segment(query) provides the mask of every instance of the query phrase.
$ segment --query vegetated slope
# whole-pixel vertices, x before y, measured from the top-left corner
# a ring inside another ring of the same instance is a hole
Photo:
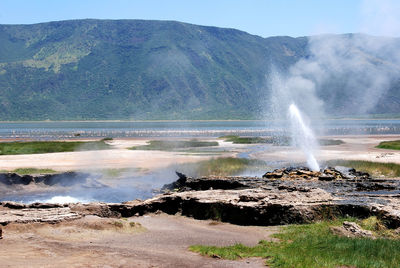
[[[306,39],[296,39],[284,37],[265,39],[236,30],[199,26],[177,22],[130,20],[76,20],[27,25],[0,25],[0,120],[23,119],[178,119],[201,118],[250,118],[258,109],[257,102],[264,86],[266,72],[272,60],[285,68],[303,56]]]
[[[233,29],[199,26],[185,23],[168,21],[120,20],[74,20],[27,25],[0,25],[0,120],[121,119],[234,119],[257,118],[267,102],[260,101],[268,96],[267,84],[271,66],[283,72],[300,59],[307,57],[307,38],[276,37],[264,38]],[[390,91],[390,112],[398,111],[400,104],[397,91]]]

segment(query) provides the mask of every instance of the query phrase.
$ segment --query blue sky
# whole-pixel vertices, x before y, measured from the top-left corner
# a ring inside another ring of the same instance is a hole
[[[380,18],[385,16],[387,21],[381,24],[393,24],[388,18],[397,21],[397,9],[392,7],[397,0],[246,0],[131,0],[0,0],[0,24],[27,24],[60,20],[89,18],[110,19],[145,19],[174,20],[202,25],[234,28],[265,37],[278,35],[301,36],[325,33],[367,32],[372,34],[397,35],[397,31],[382,32],[376,27],[376,23],[380,24]],[[387,3],[377,15],[375,5],[379,5],[383,2]],[[374,22],[373,28],[368,26],[369,21]],[[385,12],[395,14],[386,16]]]

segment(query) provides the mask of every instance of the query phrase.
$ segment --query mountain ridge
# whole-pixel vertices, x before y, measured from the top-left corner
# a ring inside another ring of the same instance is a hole
[[[269,78],[271,65],[284,72],[301,59],[310,57],[307,37],[290,37],[286,36],[262,37],[231,28],[222,28],[211,26],[202,26],[174,21],[118,20],[84,19],[50,22],[25,25],[0,25],[0,120],[93,120],[200,119],[258,119],[264,116],[270,92],[266,85]],[[396,83],[390,99],[393,107],[383,113],[399,112],[399,96]]]

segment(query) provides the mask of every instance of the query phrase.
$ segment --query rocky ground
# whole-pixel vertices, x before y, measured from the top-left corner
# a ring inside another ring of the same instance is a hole
[[[317,172],[302,168],[286,168],[267,173],[262,177],[212,177],[190,178],[178,172],[179,179],[173,183],[165,186],[162,193],[148,200],[139,200],[123,203],[55,204],[34,203],[29,205],[12,202],[0,202],[0,223],[3,227],[3,238],[0,243],[0,259],[5,266],[21,266],[29,262],[31,266],[41,267],[50,266],[56,261],[59,267],[91,267],[148,267],[152,265],[166,267],[187,266],[216,267],[259,266],[264,263],[258,259],[239,262],[207,259],[187,251],[188,246],[194,244],[229,245],[237,242],[254,245],[259,239],[268,239],[269,234],[277,230],[267,226],[294,223],[303,223],[343,216],[367,217],[375,215],[389,228],[400,228],[400,179],[374,179],[367,174],[351,169],[336,167]],[[35,182],[36,178],[30,178],[31,183]]]
[[[108,205],[111,210],[124,216],[143,215],[150,212],[161,211],[171,214],[178,213],[198,219],[214,219],[242,225],[279,225],[293,223],[306,223],[321,219],[343,216],[368,217],[374,215],[381,219],[391,228],[396,228],[400,226],[400,204],[398,200],[400,192],[400,179],[371,179],[368,174],[345,168],[337,169],[329,168],[321,172],[310,171],[306,168],[287,168],[264,174],[263,178],[253,177],[218,177],[188,178],[182,174],[178,174],[181,178],[174,183],[166,186],[167,193],[147,200],[128,203],[122,205]]]

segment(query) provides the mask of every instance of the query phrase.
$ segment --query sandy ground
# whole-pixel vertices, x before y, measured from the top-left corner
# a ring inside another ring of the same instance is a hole
[[[381,141],[400,140],[400,135],[395,135],[363,136],[336,136],[322,137],[328,139],[341,139],[345,144],[329,146],[323,146],[315,154],[318,161],[335,160],[339,159],[348,160],[364,160],[378,162],[391,162],[400,164],[400,151],[396,150],[379,149],[375,148]],[[254,158],[262,159],[268,161],[281,161],[306,162],[306,157],[302,152],[289,147],[271,147],[270,150],[256,152],[256,153],[250,155]]]
[[[0,242],[0,267],[7,267],[264,267],[264,260],[257,258],[245,259],[237,261],[225,260],[200,256],[199,254],[188,251],[188,247],[195,244],[216,245],[221,246],[242,243],[249,246],[257,244],[260,239],[270,240],[271,234],[278,232],[279,227],[238,226],[225,223],[217,223],[210,221],[201,221],[183,217],[162,214],[154,215],[134,217],[127,219],[107,219],[94,216],[88,216],[82,219],[53,225],[36,223],[32,224],[11,224],[3,227],[3,238]],[[114,222],[122,222],[124,227],[116,227]],[[135,227],[131,226],[130,222],[136,222]]]
[[[80,170],[112,169],[119,168],[136,168],[150,170],[157,168],[164,168],[173,165],[185,163],[196,162],[209,159],[213,157],[221,157],[234,156],[241,152],[250,152],[250,157],[270,161],[304,162],[306,158],[303,153],[290,147],[274,146],[267,146],[265,150],[260,150],[258,145],[258,149],[252,153],[254,145],[249,145],[241,144],[237,145],[219,140],[214,140],[219,142],[219,147],[223,152],[216,154],[186,153],[178,152],[127,150],[130,146],[144,145],[148,140],[142,138],[140,139],[118,139],[111,142],[114,148],[109,150],[56,153],[44,154],[22,155],[10,155],[0,156],[0,170],[11,170],[22,167],[49,168],[59,171]],[[400,163],[400,151],[378,149],[374,147],[382,141],[400,139],[400,135],[361,136],[335,136],[323,137],[329,139],[340,139],[344,141],[344,144],[335,146],[324,146],[315,154],[319,161],[336,159],[359,160],[365,160],[381,162],[389,162]]]
[[[148,141],[144,139],[122,139],[109,142],[115,149],[105,150],[55,153],[42,154],[20,155],[6,155],[0,156],[0,170],[12,170],[22,167],[45,168],[50,168],[59,171],[82,170],[87,170],[125,168],[137,168],[150,170],[156,168],[164,168],[171,165],[194,162],[205,160],[216,156],[211,154],[204,154],[158,151],[150,151],[128,150],[127,148],[134,146],[143,145]],[[220,156],[233,156],[234,152],[226,152],[217,155]]]
[[[0,156],[0,170],[11,170],[22,167],[49,168],[59,171],[80,170],[87,170],[125,168],[136,168],[150,170],[157,168],[164,168],[173,165],[200,161],[216,157],[221,157],[234,156],[241,152],[250,152],[250,157],[270,161],[276,161],[301,162],[305,161],[305,157],[303,153],[290,147],[274,146],[266,146],[265,150],[260,150],[260,145],[257,145],[257,151],[251,152],[256,146],[241,144],[237,145],[219,140],[219,147],[223,152],[216,154],[186,153],[178,152],[127,150],[128,147],[146,144],[147,139],[120,139],[110,142],[114,149],[109,150],[41,154],[25,155],[10,155]],[[324,146],[315,154],[319,161],[336,159],[363,160],[400,163],[400,151],[373,148],[382,141],[400,139],[400,135],[361,136],[337,136],[323,137],[330,139],[340,139],[344,141],[344,144],[335,146]]]

